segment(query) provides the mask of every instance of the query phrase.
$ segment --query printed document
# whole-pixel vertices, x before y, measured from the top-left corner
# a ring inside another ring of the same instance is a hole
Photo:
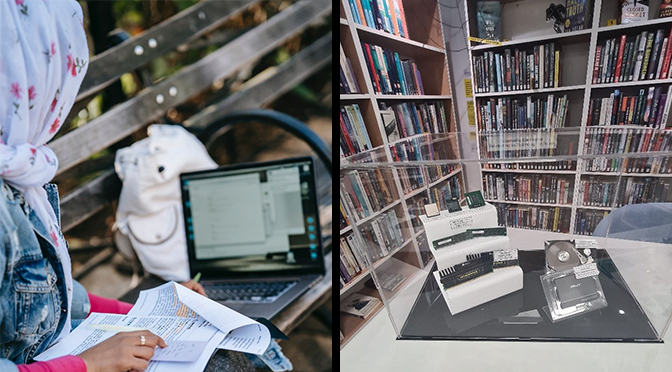
[[[161,286],[141,292],[134,306],[127,315],[93,313],[72,332],[62,340],[33,359],[43,361],[66,355],[77,355],[91,347],[122,331],[146,329],[162,337],[168,345],[166,349],[156,348],[154,357],[150,361],[147,372],[203,371],[216,348],[225,349],[261,355],[268,349],[271,339],[270,332],[266,326],[216,302],[198,294],[175,282],[170,282]]]

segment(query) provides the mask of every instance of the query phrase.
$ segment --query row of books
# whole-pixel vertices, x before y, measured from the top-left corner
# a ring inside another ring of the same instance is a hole
[[[566,94],[560,97],[550,94],[545,98],[534,98],[529,96],[525,99],[512,98],[508,97],[492,98],[485,100],[479,100],[477,109],[479,128],[482,131],[491,131],[507,129],[560,128],[565,127],[568,115],[568,107],[569,103]]]
[[[527,158],[532,157],[544,157],[566,155],[576,155],[574,142],[579,138],[577,130],[563,130],[552,128],[546,128],[542,129],[520,129],[485,132],[479,132],[479,148],[482,159],[514,159],[523,157]]]
[[[339,223],[340,227],[339,227],[341,230],[349,226],[349,222],[347,218],[347,213],[346,215],[344,207],[342,203],[339,203],[340,207],[340,218]]]
[[[346,105],[340,107],[340,149],[342,156],[348,156],[371,149],[372,145],[358,104]]]
[[[570,160],[568,161],[558,161],[536,162],[512,163],[483,163],[482,167],[484,170],[493,169],[527,170],[576,170],[576,161]],[[576,153],[576,151],[572,152],[573,144],[571,144],[563,148],[566,153],[561,155],[567,155],[571,153]]]
[[[450,159],[455,157],[450,156],[443,143],[440,143],[435,146],[433,142],[421,137],[415,137],[393,144],[390,149],[394,162],[429,161]],[[399,168],[400,178],[401,183],[404,194],[407,194],[430,183],[434,182],[448,175],[456,170],[457,166],[453,164],[442,164],[444,165],[426,166],[427,177],[423,177],[422,168],[420,166]]]
[[[398,53],[378,46],[366,43],[362,43],[362,49],[367,67],[375,93],[384,94],[407,95],[425,95],[420,73],[415,62],[409,59],[401,59]]]
[[[575,220],[574,230],[574,234],[591,235],[599,223],[610,211],[605,211],[583,210],[579,209],[577,212]]]
[[[350,59],[346,57],[341,43],[339,43],[340,49],[340,93],[357,93],[361,92],[353,71],[353,68]]]
[[[617,38],[608,39],[596,46],[596,50],[592,80],[592,84],[659,79],[666,79],[670,73],[670,58],[672,54],[672,29],[668,32],[661,29],[654,31],[644,31],[640,34],[635,36],[622,35]]]
[[[531,50],[505,49],[503,54],[492,52],[486,52],[482,55],[471,57],[475,74],[475,85],[476,93],[488,93],[558,87],[561,83],[560,64],[560,47],[552,43],[534,46]]]
[[[597,127],[587,127],[584,145],[584,154],[588,155],[640,153],[645,152],[666,152],[672,150],[672,131],[664,129],[645,128]],[[584,170],[591,172],[659,173],[670,173],[670,162],[667,156],[653,156],[634,158],[616,156],[601,158],[587,158],[584,164]]]
[[[349,282],[368,267],[367,260],[363,253],[358,249],[356,248],[355,237],[352,233],[340,237],[340,248],[339,252],[340,256],[340,278],[341,288],[347,283]]]
[[[581,206],[593,206],[608,207],[612,206],[618,183],[617,181],[609,181],[599,178],[591,177],[587,180],[581,180],[577,191],[578,193],[578,200]]]
[[[402,232],[395,210],[389,210],[372,220],[370,224],[360,227],[360,232],[363,240],[364,246],[373,262],[387,255],[394,250],[402,246],[404,242],[404,238]]]
[[[445,182],[435,187],[432,187],[429,192],[430,196],[430,203],[438,203],[439,210],[448,210],[448,202],[454,199],[459,200],[460,196],[459,191],[459,182],[457,177],[452,177]]]
[[[592,126],[617,125],[639,125],[657,128],[665,127],[668,119],[671,99],[668,98],[672,92],[672,85],[666,88],[658,86],[657,87],[641,88],[638,95],[627,96],[617,89],[607,97],[601,98],[592,98],[589,102],[587,125]]]
[[[618,208],[624,205],[654,202],[667,202],[670,185],[666,179],[642,178],[636,178],[628,177],[624,182],[622,181],[618,191],[618,195],[615,201],[614,206]]]
[[[408,211],[414,231],[416,234],[423,226],[419,216],[425,214],[424,206],[431,203],[426,193],[422,193],[406,200]]]
[[[490,200],[503,201],[513,201],[554,204],[572,204],[572,195],[573,183],[569,178],[565,178],[554,175],[545,175],[541,174],[527,175],[504,173],[488,174],[483,176],[483,185],[485,197]]]
[[[566,233],[570,230],[571,208],[553,207],[524,206],[505,204],[495,204],[497,211],[499,224],[503,226]]]
[[[444,133],[449,131],[449,122],[445,119],[451,115],[447,116],[442,102],[437,101],[435,102],[425,102],[421,103],[407,102],[397,104],[389,105],[383,102],[380,103],[380,111],[388,141],[391,142],[407,137],[423,133]]]
[[[354,20],[357,23],[402,37],[408,38],[408,32],[402,0],[348,0]]]
[[[363,219],[381,210],[394,201],[393,195],[380,169],[372,170],[356,170],[350,171],[341,175],[341,187],[344,192],[345,203],[352,212],[356,214],[357,219]]]

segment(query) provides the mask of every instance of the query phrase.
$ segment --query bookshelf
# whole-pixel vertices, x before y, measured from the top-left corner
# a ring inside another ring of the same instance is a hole
[[[362,0],[340,0],[340,42],[346,61],[341,57],[341,68],[347,64],[353,81],[340,94],[341,107],[357,105],[362,119],[349,114],[359,126],[359,132],[351,125],[341,122],[342,162],[429,160],[426,156],[460,156],[457,141],[443,147],[432,148],[428,153],[413,152],[414,147],[426,140],[427,134],[455,132],[456,126],[447,58],[440,19],[439,4],[434,0],[369,0],[371,4],[392,6],[396,3],[402,6],[406,34],[402,35],[404,28],[401,24],[391,33],[362,21],[358,6],[362,6]],[[417,216],[420,205],[451,195],[462,200],[465,191],[461,165],[448,165],[427,170],[387,169],[360,171],[341,170],[341,203],[346,211],[354,211],[352,215],[346,215],[349,224],[340,228],[341,245],[344,239],[347,245],[340,250],[346,252],[341,261],[356,261],[357,253],[367,261],[355,275],[341,283],[340,294],[341,302],[349,295],[357,293],[375,297],[382,301],[383,289],[376,286],[373,277],[386,272],[404,275],[405,279],[393,290],[397,292],[409,284],[416,273],[430,263],[430,254]],[[382,308],[381,303],[366,320],[340,311],[341,349]],[[377,234],[376,228],[386,242],[388,236],[392,242],[389,247],[376,247],[366,246],[374,239],[361,239],[363,234]],[[388,82],[378,69],[374,58],[398,66],[396,70],[387,69]],[[390,194],[391,200],[383,205],[367,197],[366,189],[377,195]],[[384,115],[395,118],[398,134],[387,134]],[[395,218],[399,235],[395,241],[395,231],[381,231],[390,224],[376,222],[388,222]],[[364,131],[371,145],[361,146],[358,152],[354,143],[366,142]],[[385,91],[386,84],[402,91]],[[395,293],[385,292],[385,299],[393,298]],[[372,210],[366,214],[367,202]],[[395,76],[400,85],[394,85]],[[344,128],[348,138],[344,139]]]
[[[502,217],[514,209],[517,218],[524,210],[527,214],[537,212],[542,208],[559,208],[569,219],[569,233],[590,234],[605,214],[622,204],[655,201],[670,201],[672,197],[669,192],[671,159],[659,154],[670,149],[663,146],[656,148],[655,142],[647,147],[646,134],[637,137],[640,130],[655,139],[657,135],[665,138],[670,135],[669,104],[660,112],[666,112],[659,121],[645,126],[639,125],[606,125],[589,125],[597,101],[610,103],[611,94],[618,90],[622,101],[624,96],[638,96],[644,88],[648,99],[649,88],[657,94],[667,93],[672,81],[669,75],[665,78],[657,71],[653,79],[631,81],[624,79],[598,82],[593,80],[594,74],[603,69],[596,60],[597,51],[604,51],[608,40],[614,39],[619,46],[622,35],[626,35],[624,45],[635,44],[638,35],[645,31],[650,34],[662,28],[664,39],[671,35],[672,17],[657,19],[660,0],[649,2],[649,20],[626,24],[607,25],[608,21],[618,17],[618,0],[588,0],[592,5],[589,22],[584,29],[556,34],[551,24],[545,22],[545,10],[549,3],[532,0],[508,0],[500,2],[500,23],[502,42],[498,45],[468,41],[468,52],[474,85],[475,115],[478,119],[478,151],[482,164],[480,171],[486,196],[491,177],[512,175],[516,177],[542,175],[572,180],[567,186],[574,191],[569,203],[543,203],[486,198],[500,209]],[[503,100],[524,100],[528,97],[546,97],[551,94],[556,98],[567,95],[569,101],[568,116],[563,129],[556,129],[563,133],[568,147],[563,155],[582,155],[570,169],[507,169],[505,164],[490,166],[487,161],[491,158],[486,138],[493,133],[483,126],[485,121],[478,103]],[[502,55],[502,64],[506,61],[506,51],[534,51],[537,46],[553,43],[555,51],[560,46],[559,80],[557,86],[517,90],[512,82],[513,89],[499,91],[478,89],[478,80],[490,53]],[[638,147],[634,152],[658,151],[658,163],[641,160],[631,169],[612,161],[613,154],[633,151],[620,151],[617,134],[627,138],[629,131],[634,132],[633,138],[643,138],[644,147]],[[477,2],[464,0],[467,21],[466,36],[481,37],[478,33]],[[626,71],[627,51],[624,50],[622,71]],[[522,227],[517,223],[511,223],[507,218],[507,227]],[[600,148],[598,139],[610,145]],[[618,107],[613,113],[618,117]],[[596,155],[606,155],[603,159]]]

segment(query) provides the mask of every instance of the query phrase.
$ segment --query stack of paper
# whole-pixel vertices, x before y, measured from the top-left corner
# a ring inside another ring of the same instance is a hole
[[[150,361],[147,372],[165,372],[200,371],[204,370],[213,352],[218,348],[262,355],[269,346],[271,339],[270,332],[266,326],[216,302],[198,294],[175,282],[170,282],[161,286],[141,292],[134,306],[127,315],[93,313],[72,332],[58,343],[33,359],[43,361],[66,355],[77,355],[121,331],[146,329],[163,338],[169,346],[165,349],[157,348],[154,356]]]

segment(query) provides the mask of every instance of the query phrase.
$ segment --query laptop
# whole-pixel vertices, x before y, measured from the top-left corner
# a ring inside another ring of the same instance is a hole
[[[267,162],[243,164],[196,172],[180,174],[183,209],[188,249],[189,265],[192,276],[200,272],[202,284],[208,297],[247,316],[270,319],[320,280],[325,273],[324,255],[321,239],[313,157],[301,157]]]

